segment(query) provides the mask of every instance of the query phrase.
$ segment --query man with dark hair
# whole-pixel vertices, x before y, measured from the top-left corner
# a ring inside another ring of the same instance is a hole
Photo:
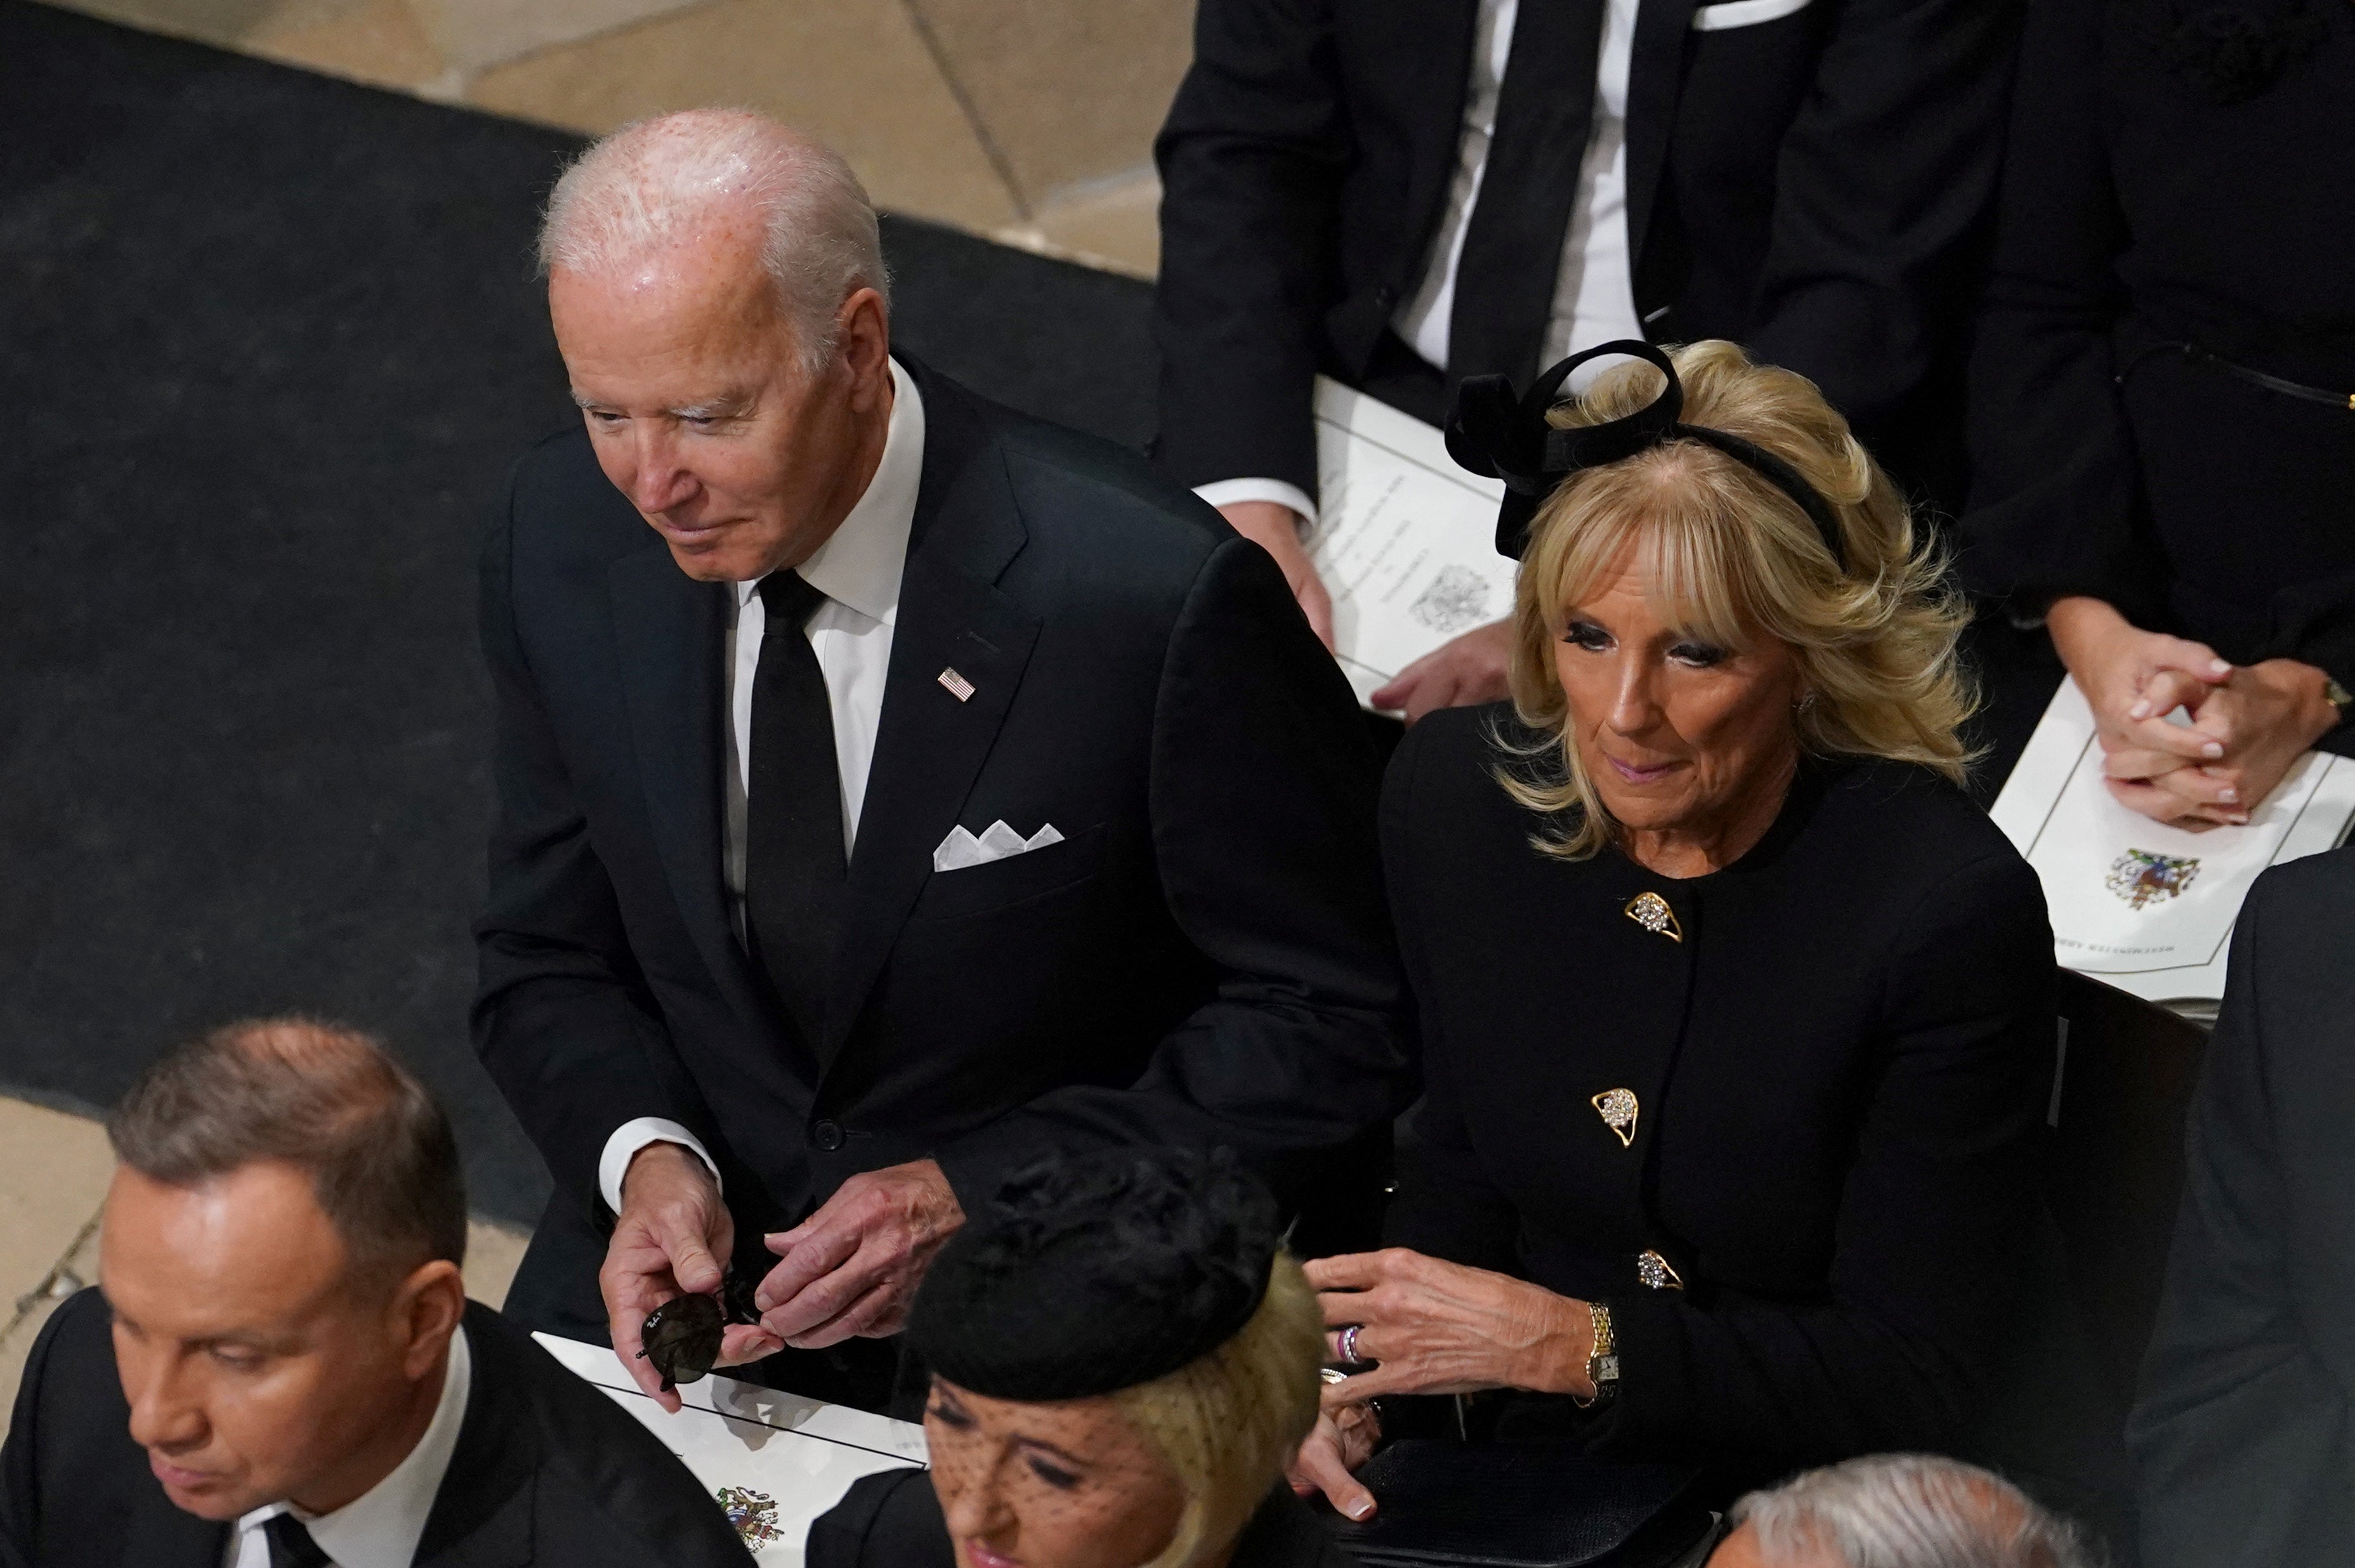
[[[743,1565],[751,1559],[718,1507],[656,1438],[488,1308],[466,1302],[460,1273],[467,1230],[462,1178],[449,1124],[424,1088],[362,1035],[291,1019],[232,1025],[165,1054],[140,1078],[108,1125],[120,1164],[108,1198],[101,1262],[102,1283],[61,1305],[32,1349],[0,1463],[0,1563],[20,1554],[29,1568],[408,1568],[408,1564]]]

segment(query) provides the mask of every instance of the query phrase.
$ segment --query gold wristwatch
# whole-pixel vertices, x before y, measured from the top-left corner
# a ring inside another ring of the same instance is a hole
[[[1596,1392],[1591,1398],[1573,1401],[1582,1407],[1591,1407],[1606,1403],[1617,1393],[1621,1375],[1612,1317],[1608,1307],[1600,1302],[1589,1303],[1592,1323],[1592,1341],[1585,1371]]]
[[[2355,694],[2351,694],[2338,679],[2326,674],[2326,682],[2323,695],[2326,701],[2337,710],[2342,721],[2348,718],[2350,704],[2355,704]]]

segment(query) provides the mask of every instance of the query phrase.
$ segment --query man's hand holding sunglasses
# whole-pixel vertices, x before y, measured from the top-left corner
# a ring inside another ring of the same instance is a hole
[[[677,1412],[682,1403],[664,1374],[642,1353],[646,1316],[682,1295],[716,1295],[721,1287],[734,1240],[733,1221],[709,1170],[692,1152],[672,1143],[653,1143],[637,1152],[621,1183],[623,1201],[599,1280],[615,1353],[638,1384],[667,1411]],[[716,1365],[732,1365],[761,1359],[782,1348],[783,1340],[757,1325],[731,1324],[725,1328]]]

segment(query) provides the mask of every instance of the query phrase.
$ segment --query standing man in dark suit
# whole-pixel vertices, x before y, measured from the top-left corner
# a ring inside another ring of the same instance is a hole
[[[1329,630],[1329,601],[1300,542],[1317,499],[1311,378],[1321,370],[1434,424],[1463,377],[1501,372],[1523,386],[1545,364],[1603,341],[1728,339],[1812,379],[1894,473],[1932,495],[1959,498],[1961,364],[1979,236],[1995,186],[2019,5],[2011,0],[1199,0],[1195,58],[1156,147],[1165,188],[1156,328],[1163,358],[1157,462],[1274,555],[1314,623]],[[1408,714],[1505,697],[1506,629],[1503,622],[1468,633],[1408,669],[1373,700]]]
[[[36,1568],[641,1568],[646,1563],[749,1568],[751,1557],[716,1503],[654,1435],[489,1308],[465,1301],[461,1274],[467,1211],[449,1125],[424,1088],[363,1038],[297,1019],[232,1026],[167,1054],[147,1071],[109,1122],[119,1166],[105,1205],[101,1281],[59,1306],[30,1353],[0,1462],[0,1560]]]
[[[2277,1568],[2355,1561],[2355,849],[2342,849],[2271,869],[2256,880],[2233,927],[2227,988],[2189,1119],[2187,1179],[2158,1317],[2127,1435],[2138,1469],[2141,1558],[2149,1568]]]
[[[718,1291],[726,1267],[758,1280],[758,1321],[729,1329],[727,1360],[783,1356],[751,1375],[872,1408],[890,1403],[896,1332],[926,1260],[1009,1173],[1053,1146],[1130,1142],[1231,1146],[1295,1198],[1392,1114],[1397,986],[1374,858],[1372,768],[1347,691],[1266,558],[1192,498],[1114,447],[1013,415],[889,349],[885,277],[866,196],[837,156],[755,114],[701,111],[637,125],[591,149],[556,188],[543,241],[552,317],[585,424],[523,461],[484,557],[484,633],[500,717],[489,907],[478,924],[477,1048],[554,1171],[558,1190],[508,1300],[526,1321],[611,1341],[652,1393],[673,1398],[638,1351],[645,1313],[683,1291]]]

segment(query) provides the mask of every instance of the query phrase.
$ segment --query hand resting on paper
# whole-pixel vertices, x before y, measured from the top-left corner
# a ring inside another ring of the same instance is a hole
[[[1348,1349],[1369,1368],[1324,1388],[1323,1414],[1288,1472],[1292,1486],[1302,1496],[1321,1489],[1337,1509],[1359,1520],[1373,1512],[1373,1499],[1350,1473],[1369,1457],[1377,1431],[1364,1408],[1367,1401],[1386,1394],[1447,1394],[1510,1388],[1592,1399],[1597,1392],[1586,1371],[1593,1342],[1593,1317],[1585,1304],[1508,1275],[1391,1247],[1380,1252],[1312,1260],[1304,1265],[1327,1327],[1329,1355],[1341,1360],[1345,1331],[1355,1325]]]
[[[2107,787],[2121,804],[2153,819],[2192,830],[2244,823],[2307,750],[2339,722],[2339,712],[2324,699],[2325,673],[2287,658],[2235,667],[2200,643],[2139,630],[2102,600],[2070,596],[2053,603],[2047,623],[2059,653],[2095,714]],[[2192,717],[2189,726],[2170,722],[2167,716],[2179,706]]]
[[[1274,559],[1314,631],[1329,652],[1334,648],[1333,613],[1330,597],[1300,538],[1301,517],[1290,508],[1272,501],[1241,501],[1217,508],[1235,531],[1263,547]]]
[[[1410,726],[1432,710],[1497,701],[1509,695],[1508,677],[1512,621],[1500,620],[1464,634],[1408,666],[1393,680],[1372,693],[1369,701],[1378,709],[1401,712]]]

